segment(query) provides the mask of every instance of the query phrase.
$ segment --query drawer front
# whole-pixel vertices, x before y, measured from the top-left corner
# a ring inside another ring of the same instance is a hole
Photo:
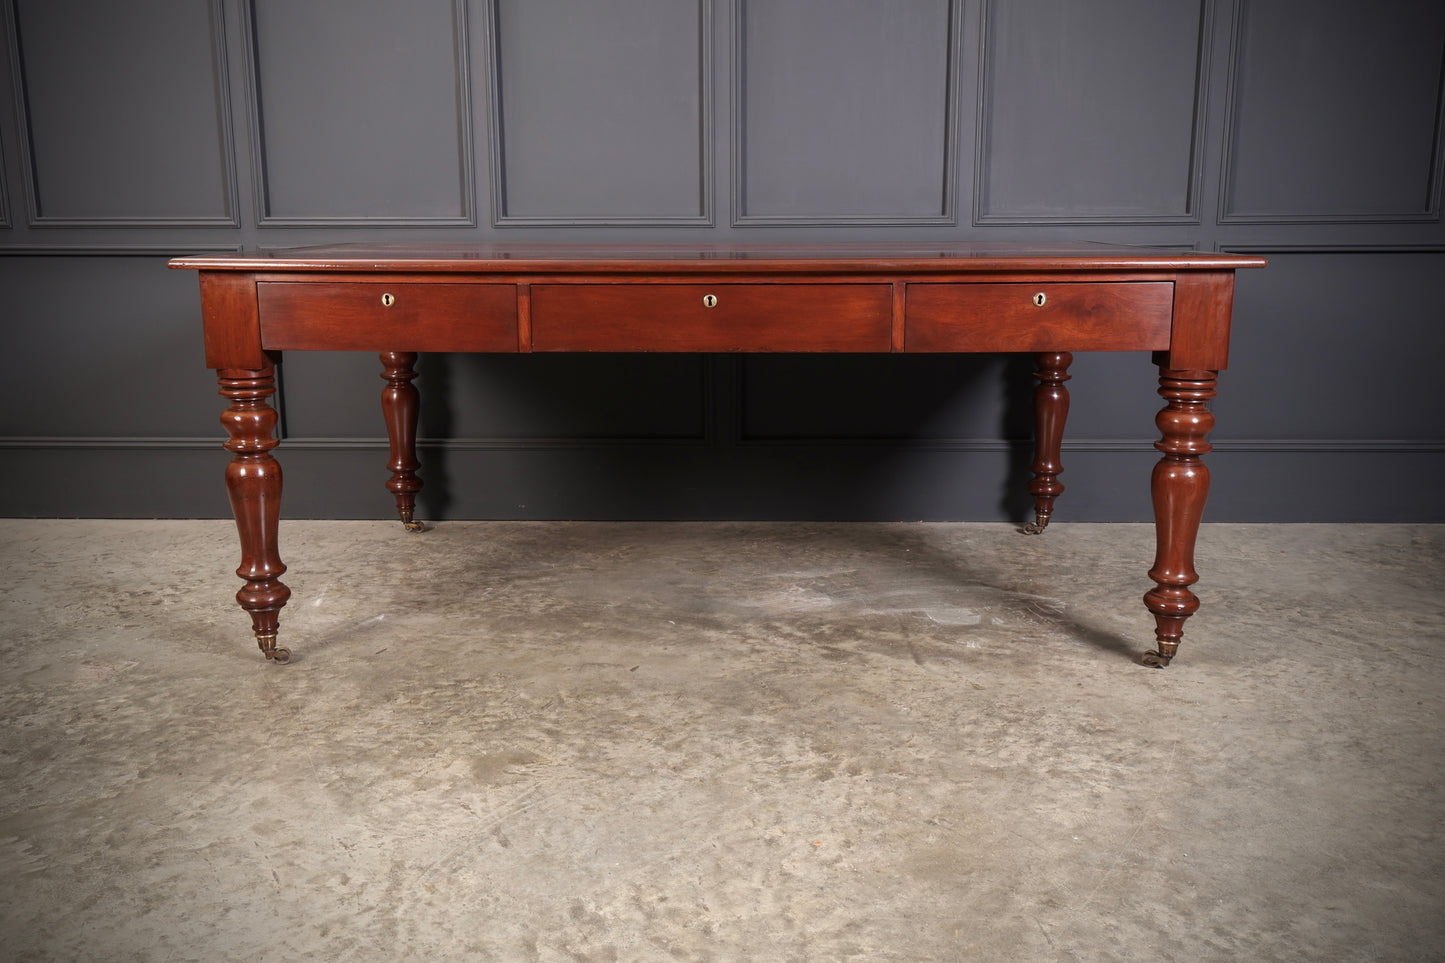
[[[880,284],[536,284],[531,287],[531,322],[534,351],[776,352],[888,352],[890,345],[892,306],[891,286]]]
[[[905,322],[905,351],[924,352],[1019,351],[1160,350],[1169,348],[1173,297],[1173,282],[1041,283],[909,284],[906,293]]]
[[[267,350],[476,351],[481,352],[516,352],[518,348],[517,298],[515,285],[503,284],[353,282],[349,283],[261,282],[257,284],[262,342]]]

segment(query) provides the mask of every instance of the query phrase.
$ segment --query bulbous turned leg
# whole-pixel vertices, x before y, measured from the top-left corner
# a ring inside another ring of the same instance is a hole
[[[277,536],[282,479],[280,466],[270,453],[278,443],[274,436],[277,414],[268,401],[275,391],[274,368],[269,365],[259,370],[226,369],[218,371],[220,393],[231,402],[221,418],[230,438],[223,446],[233,454],[226,471],[227,488],[240,539],[243,560],[236,574],[246,581],[235,598],[251,616],[256,640],[266,660],[284,664],[290,660],[290,650],[276,647],[280,614],[292,592],[278,577],[287,570],[279,557]]]
[[[382,378],[388,382],[382,393],[382,408],[388,434],[391,460],[388,466],[392,474],[385,487],[395,495],[398,516],[408,532],[424,532],[425,526],[414,518],[416,495],[424,485],[417,472],[421,465],[416,456],[416,439],[420,402],[419,392],[411,382],[416,376],[415,365],[418,355],[414,352],[381,352],[380,358],[384,368]]]
[[[1215,421],[1206,403],[1216,395],[1217,371],[1167,369],[1161,366],[1159,394],[1166,400],[1166,406],[1155,418],[1163,437],[1154,446],[1164,454],[1153,470],[1151,485],[1156,527],[1156,558],[1148,575],[1157,585],[1144,596],[1144,602],[1155,617],[1157,648],[1144,654],[1143,664],[1162,669],[1176,655],[1186,620],[1198,610],[1200,602],[1189,588],[1199,579],[1194,567],[1194,548],[1209,488],[1210,475],[1200,456],[1213,449],[1206,439]]]
[[[1034,424],[1035,458],[1031,466],[1034,477],[1027,487],[1035,502],[1035,521],[1025,525],[1023,531],[1028,534],[1041,534],[1049,523],[1055,500],[1066,488],[1058,479],[1063,470],[1061,459],[1061,445],[1069,408],[1069,392],[1064,383],[1071,378],[1068,369],[1073,359],[1069,352],[1039,353],[1036,358],[1038,369],[1033,376],[1040,381],[1034,392]]]

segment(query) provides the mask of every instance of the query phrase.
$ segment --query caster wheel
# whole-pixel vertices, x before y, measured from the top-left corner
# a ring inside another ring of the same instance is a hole
[[[1027,523],[1022,527],[1022,533],[1030,535],[1037,535],[1042,534],[1049,524],[1050,516],[1046,515],[1036,515],[1035,522]]]

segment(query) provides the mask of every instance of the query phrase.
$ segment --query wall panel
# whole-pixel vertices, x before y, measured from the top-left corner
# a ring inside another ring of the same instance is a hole
[[[1439,279],[1445,276],[1445,248],[1437,251],[1267,251],[1270,268],[1240,276],[1232,341],[1232,366],[1221,381],[1217,410],[1219,445],[1254,441],[1253,448],[1383,451],[1436,447],[1445,452],[1445,430],[1435,379],[1411,360],[1445,357],[1445,330],[1437,304]]]
[[[975,189],[976,217],[980,223],[1190,223],[1196,219],[1213,3],[1159,3],[1155,0],[1118,0],[1085,5],[1067,0],[1000,0],[986,3],[977,182]]]
[[[490,77],[492,94],[494,221],[499,225],[707,225],[711,219],[712,3],[708,0],[494,0]]]
[[[1391,221],[1439,219],[1442,105],[1445,101],[1445,5],[1431,0],[1384,0],[1369,4],[1324,4],[1303,17],[1287,5],[1242,0],[1236,24],[1221,220],[1228,222]]]
[[[0,404],[0,437],[17,438],[197,439],[215,437],[223,401],[215,394],[215,379],[205,368],[197,321],[199,297],[194,277],[166,269],[164,257],[123,256],[0,257],[0,291],[4,291],[6,351],[28,363],[13,365],[5,375],[5,404]]]
[[[39,226],[90,227],[170,227],[235,225],[234,174],[222,3],[187,0],[137,0],[123,4],[99,4],[73,0],[14,0],[9,31],[29,223]]]
[[[961,5],[943,0],[738,0],[734,36],[734,222],[738,224],[820,225],[945,224],[954,221],[957,42]]]
[[[867,443],[903,439],[935,445],[975,446],[998,437],[1019,402],[1027,405],[1032,386],[1023,384],[1029,371],[995,356],[940,355],[853,356],[849,355],[791,357],[759,354],[741,359],[739,385],[739,436],[745,442],[773,443]],[[1009,427],[1015,435],[1028,432],[1031,422],[1015,410]]]
[[[260,224],[275,226],[311,226],[389,224],[401,226],[474,224],[469,58],[465,0],[411,0],[403,6],[379,0],[254,0],[250,3],[252,88],[251,120]]]
[[[603,441],[701,441],[705,439],[708,378],[703,355],[455,355],[423,354],[415,384],[424,394],[422,435],[465,446],[596,444]],[[335,438],[384,440],[384,428],[380,417],[381,367],[375,355],[359,353],[295,353],[286,360],[286,430],[291,439]],[[347,404],[347,399],[371,399],[375,404]],[[611,386],[605,393],[597,390],[599,383]]]

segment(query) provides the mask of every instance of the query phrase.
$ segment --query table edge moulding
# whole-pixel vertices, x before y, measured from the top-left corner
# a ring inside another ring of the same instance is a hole
[[[418,352],[812,352],[936,353],[1025,352],[1035,357],[1033,496],[1036,511],[1025,532],[1042,533],[1064,488],[1059,479],[1072,354],[1087,351],[1149,351],[1159,370],[1158,460],[1151,479],[1157,546],[1144,603],[1155,618],[1156,644],[1140,661],[1166,667],[1177,652],[1185,622],[1198,608],[1194,547],[1209,487],[1206,453],[1219,371],[1227,366],[1235,271],[1267,263],[1254,255],[1183,252],[1086,243],[1049,245],[887,243],[807,244],[361,244],[184,256],[169,266],[199,271],[206,364],[217,372],[230,453],[225,478],[241,542],[239,605],[250,614],[255,638],[268,661],[288,662],[290,651],[277,645],[280,612],[290,597],[278,546],[281,471],[276,459],[275,366],[284,350],[376,351],[383,367],[382,410],[390,444],[389,489],[403,525],[416,532],[415,503],[422,486],[415,444],[421,395],[413,383]]]

